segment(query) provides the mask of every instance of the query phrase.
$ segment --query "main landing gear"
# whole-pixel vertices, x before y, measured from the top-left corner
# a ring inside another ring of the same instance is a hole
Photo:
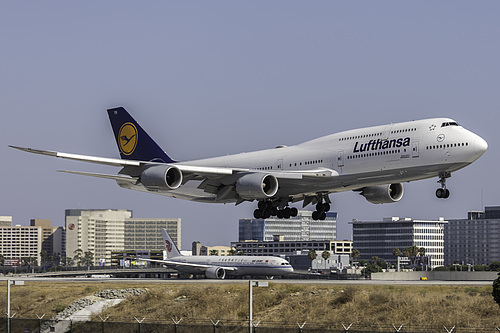
[[[436,197],[439,198],[443,198],[445,199],[449,197],[450,196],[450,192],[446,187],[446,179],[452,176],[451,175],[449,172],[445,172],[447,173],[440,173],[438,183],[442,184],[441,185],[441,188],[437,189],[436,192]]]
[[[259,219],[266,219],[272,217],[270,216],[275,216],[280,219],[284,218],[287,219],[291,217],[296,217],[298,214],[298,209],[294,207],[285,207],[280,209],[276,206],[274,202],[270,201],[259,201],[258,205],[258,209],[254,210],[254,218]]]
[[[322,203],[320,202],[316,204],[316,209],[312,214],[313,221],[314,220],[325,220],[326,218],[326,214],[330,209],[331,208],[329,203],[325,202],[326,203]]]

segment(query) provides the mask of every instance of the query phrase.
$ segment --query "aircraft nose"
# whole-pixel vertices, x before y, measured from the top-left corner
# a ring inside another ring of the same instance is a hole
[[[486,150],[487,150],[488,146],[487,142],[482,138],[478,136],[477,136],[474,142],[474,147],[475,151],[478,155],[479,156],[483,155]]]

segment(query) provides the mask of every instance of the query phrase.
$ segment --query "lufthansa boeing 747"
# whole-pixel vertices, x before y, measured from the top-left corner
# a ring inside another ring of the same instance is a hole
[[[397,202],[402,198],[404,192],[402,183],[436,177],[440,185],[436,192],[437,198],[449,198],[450,192],[445,184],[451,173],[466,167],[484,154],[488,146],[485,140],[448,118],[434,118],[351,130],[333,134],[292,146],[281,146],[271,149],[205,159],[182,162],[173,160],[142,128],[122,106],[107,110],[122,159],[98,157],[10,146],[27,152],[112,166],[121,168],[117,175],[71,171],[65,172],[114,180],[123,188],[155,193],[175,198],[202,202],[239,204],[246,201],[258,201],[258,207],[254,212],[254,218],[266,218],[273,216],[288,218],[297,214],[296,207],[289,207],[290,203],[302,201],[304,207],[310,204],[315,205],[314,219],[324,220],[331,204],[329,194],[350,190],[357,191],[370,202],[377,204]]]

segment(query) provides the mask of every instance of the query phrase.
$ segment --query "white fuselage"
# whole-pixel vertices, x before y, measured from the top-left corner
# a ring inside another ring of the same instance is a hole
[[[198,265],[204,265],[223,268],[228,267],[235,268],[235,271],[229,270],[225,271],[227,275],[233,275],[272,276],[280,276],[289,274],[293,272],[292,266],[284,259],[278,257],[268,256],[178,256],[173,258],[169,258],[168,261]],[[195,267],[183,266],[178,266],[175,269],[188,274],[203,274],[205,271]]]
[[[351,130],[326,136],[293,146],[185,162],[179,162],[180,165],[238,168],[275,172],[283,171],[329,169],[333,176],[326,177],[320,181],[304,179],[299,185],[289,186],[281,185],[276,196],[292,198],[320,192],[331,193],[358,189],[368,186],[405,182],[434,177],[461,169],[478,159],[487,149],[487,143],[482,138],[459,125],[453,119],[443,118],[434,118]],[[190,181],[175,190],[160,192],[162,195],[196,201],[213,202],[231,202],[229,201],[215,201],[217,196],[197,188],[200,182]],[[125,187],[137,190],[148,191],[142,185]]]

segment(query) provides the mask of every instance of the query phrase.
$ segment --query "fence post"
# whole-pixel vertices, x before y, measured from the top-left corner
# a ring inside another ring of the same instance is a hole
[[[41,333],[41,322],[42,318],[46,315],[44,313],[41,317],[36,314],[37,318],[38,318],[39,322],[38,332]]]
[[[182,319],[182,317],[177,321],[173,319],[175,318],[171,318],[174,323],[175,333],[179,332],[178,331],[178,325]]]
[[[216,329],[220,320],[217,320],[217,322],[214,322],[214,321],[210,319],[211,322],[213,326],[213,332],[216,333]]]
[[[101,333],[104,333],[104,323],[109,317],[108,315],[104,320],[99,314],[99,318],[101,319]]]
[[[402,324],[399,328],[399,329],[395,327],[394,323],[393,326],[395,330],[395,331],[399,333],[401,330],[403,326]]]
[[[451,330],[448,330],[446,326],[443,325],[443,326],[445,329],[447,333],[452,333],[455,328],[455,326],[452,327]]]
[[[352,323],[346,328],[344,324],[342,322],[342,325],[344,329],[345,332],[348,332],[353,323]]]
[[[142,320],[138,320],[134,315],[134,319],[138,322],[138,333],[142,332],[141,331],[141,324],[145,319],[145,318],[144,316]]]
[[[256,331],[256,327],[257,328],[261,321],[260,319],[256,324],[253,324],[254,328],[253,326],[253,333],[257,332]]]

